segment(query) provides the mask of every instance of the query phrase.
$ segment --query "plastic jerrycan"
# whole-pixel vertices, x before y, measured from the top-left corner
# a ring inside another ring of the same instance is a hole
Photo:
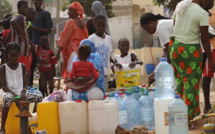
[[[116,100],[95,100],[89,102],[88,110],[89,124],[89,134],[115,134],[115,130],[116,128],[119,123],[119,117],[118,108],[118,104]]]
[[[123,68],[124,69],[120,70],[116,67],[114,68],[115,70],[115,75],[117,76],[116,79],[116,87],[119,89],[127,87],[138,86],[140,85],[140,65],[136,65],[134,69],[133,67],[132,69],[129,67],[127,66],[130,64],[125,64],[124,63]]]
[[[20,130],[20,118],[16,117],[15,118],[15,114],[18,114],[19,112],[19,111],[18,107],[17,107],[15,102],[12,102],[11,106],[10,106],[6,122],[5,127],[6,134],[19,134]]]
[[[59,116],[60,122],[61,134],[88,134],[88,125],[87,108],[87,104],[86,102],[81,100],[76,100],[78,101],[68,101],[59,103]]]
[[[38,126],[37,113],[33,113],[32,115],[33,116],[28,118],[29,122],[29,125],[32,132],[34,133],[38,130]]]
[[[43,103],[39,103],[37,107],[37,111],[38,125],[38,130],[44,130],[44,129],[46,130],[48,134],[60,134],[59,116],[58,111],[58,102],[47,102]]]

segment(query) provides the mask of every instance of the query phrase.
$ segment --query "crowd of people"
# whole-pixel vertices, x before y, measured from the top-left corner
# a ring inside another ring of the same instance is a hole
[[[0,66],[0,75],[1,95],[3,99],[2,122],[1,129],[3,133],[8,111],[10,106],[14,100],[18,107],[20,100],[28,100],[37,103],[42,100],[37,95],[29,97],[26,93],[27,86],[33,85],[34,71],[37,64],[40,72],[39,88],[44,97],[48,96],[47,83],[49,84],[49,93],[52,94],[54,86],[53,79],[55,75],[55,65],[60,58],[62,52],[63,60],[63,67],[62,74],[66,86],[64,89],[67,93],[67,100],[83,100],[87,101],[104,99],[105,92],[108,88],[108,81],[111,68],[114,73],[114,67],[122,69],[125,64],[132,69],[138,64],[143,66],[143,62],[137,57],[135,53],[129,53],[129,40],[123,37],[118,42],[118,48],[121,54],[115,56],[116,60],[112,58],[113,48],[113,43],[110,32],[108,22],[108,17],[104,7],[101,2],[97,1],[92,3],[92,10],[94,17],[89,19],[86,24],[83,20],[84,10],[80,3],[74,1],[68,8],[68,13],[69,19],[64,28],[58,43],[58,50],[56,54],[50,49],[48,36],[53,26],[51,15],[49,12],[41,8],[43,0],[34,0],[35,9],[29,7],[26,1],[20,0],[17,4],[18,13],[6,15],[4,20],[0,20],[0,24],[5,29],[0,34],[2,37],[2,44],[5,49],[4,56],[4,64]],[[187,104],[189,111],[188,115],[190,121],[200,113],[199,102],[199,83],[202,77],[202,69],[203,71],[203,87],[205,98],[205,107],[204,112],[206,113],[211,107],[209,99],[210,83],[211,79],[214,75],[215,65],[212,54],[214,55],[214,51],[211,52],[210,44],[214,45],[214,32],[215,14],[210,10],[213,6],[215,0],[184,0],[177,5],[172,19],[168,19],[162,16],[150,13],[146,13],[141,16],[140,21],[141,26],[150,34],[158,34],[162,49],[168,58],[168,62],[172,64],[175,74],[175,79],[177,83],[176,91]],[[148,78],[152,81],[153,74]]]

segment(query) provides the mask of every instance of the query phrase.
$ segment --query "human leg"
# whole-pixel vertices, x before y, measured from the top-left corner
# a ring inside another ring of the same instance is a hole
[[[32,59],[31,70],[30,81],[30,85],[33,85],[34,73],[35,67],[36,69],[37,59],[36,55],[33,51],[32,53],[32,57],[33,55]]]
[[[45,96],[48,96],[47,91],[47,81],[48,81],[46,73],[40,73],[40,86],[41,86],[40,90],[45,98]]]
[[[204,114],[205,114],[211,109],[210,98],[210,88],[211,78],[209,77],[203,77],[202,85],[204,97],[205,106],[204,107]]]

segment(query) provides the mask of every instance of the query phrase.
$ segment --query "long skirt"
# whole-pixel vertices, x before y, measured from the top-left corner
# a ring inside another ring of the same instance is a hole
[[[171,63],[174,69],[175,79],[177,83],[176,92],[180,95],[182,100],[185,102],[188,107],[188,119],[191,120],[200,114],[199,99],[199,83],[202,76],[202,57],[203,59],[202,51],[200,45],[201,44],[185,44],[173,39],[170,42],[170,47],[169,49],[170,53],[170,57]]]

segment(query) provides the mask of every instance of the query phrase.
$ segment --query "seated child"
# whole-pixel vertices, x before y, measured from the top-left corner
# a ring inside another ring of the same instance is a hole
[[[53,50],[49,48],[49,43],[48,36],[43,36],[40,38],[41,44],[41,46],[35,45],[35,51],[38,61],[39,66],[38,66],[40,74],[40,91],[42,92],[43,96],[48,96],[47,87],[47,81],[49,84],[49,93],[51,94],[53,92],[54,86],[53,80],[55,76],[55,64],[57,63],[55,57]]]
[[[20,52],[21,50],[17,43],[12,42],[7,45],[6,46],[5,50],[5,54],[8,59],[7,63],[4,64],[0,66],[0,81],[2,89],[1,92],[1,96],[3,100],[2,119],[1,129],[1,133],[4,133],[5,131],[5,125],[9,109],[10,105],[14,100],[18,108],[20,100],[25,100],[26,97],[28,101],[32,101],[33,102],[38,103],[38,100],[42,100],[43,99],[36,96],[34,96],[35,98],[31,100],[28,100],[28,98],[32,98],[32,96],[28,96],[28,94],[26,94],[27,85],[26,82],[26,66],[23,64],[18,62],[18,60],[20,56]]]
[[[73,62],[72,69],[70,75],[70,80],[72,80],[72,83],[68,83],[69,81],[64,82],[73,90],[78,92],[82,92],[86,91],[92,87],[95,83],[96,82],[95,80],[99,78],[100,75],[98,71],[91,62],[87,61],[87,58],[90,56],[91,50],[90,46],[86,45],[81,45],[78,49],[78,57],[80,61],[77,61]],[[90,76],[92,73],[92,77]]]
[[[138,64],[143,65],[143,62],[137,58],[139,57],[135,56],[137,55],[133,53],[128,53],[129,49],[129,43],[128,39],[124,38],[121,38],[118,42],[118,47],[120,51],[121,55],[115,55],[116,67],[120,69],[122,69],[123,66],[121,65],[125,64],[129,64],[127,65],[131,68],[136,68],[134,67]],[[114,66],[111,67],[113,72],[114,74]]]

